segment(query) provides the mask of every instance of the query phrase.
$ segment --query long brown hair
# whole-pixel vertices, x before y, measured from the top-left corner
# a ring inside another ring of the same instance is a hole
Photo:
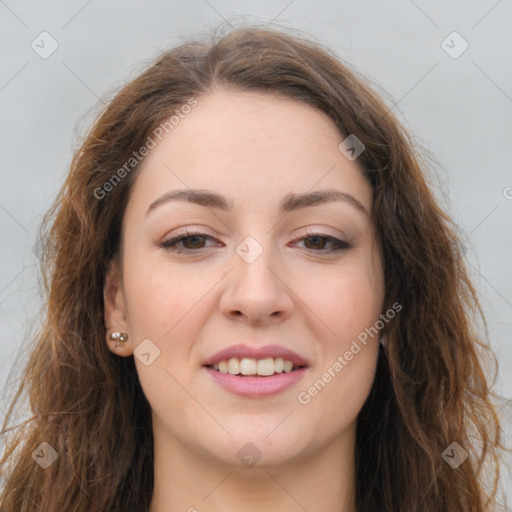
[[[374,385],[358,417],[356,448],[356,500],[358,512],[481,512],[491,510],[499,480],[501,430],[485,361],[494,355],[478,330],[486,323],[468,275],[457,228],[435,200],[413,142],[377,94],[327,48],[293,32],[247,27],[184,43],[160,55],[145,71],[122,88],[103,110],[73,158],[67,179],[41,225],[44,320],[3,426],[3,433],[11,435],[1,462],[5,485],[0,500],[2,512],[71,510],[75,512],[148,510],[153,488],[153,448],[150,408],[138,380],[133,358],[116,357],[107,349],[103,316],[103,291],[105,274],[111,262],[119,257],[120,225],[139,164],[120,170],[145,143],[157,127],[190,101],[221,87],[236,91],[262,91],[305,102],[330,115],[344,137],[353,134],[366,146],[357,161],[374,191],[372,214],[384,258],[385,278],[384,311],[397,301],[404,308],[394,321],[386,325],[387,347],[380,349]],[[27,392],[32,416],[16,427],[6,427],[23,392]],[[445,461],[441,454],[455,441],[470,454],[455,470]],[[34,462],[33,454],[45,441],[59,456],[47,469]],[[484,487],[483,476],[488,463],[491,479]]]

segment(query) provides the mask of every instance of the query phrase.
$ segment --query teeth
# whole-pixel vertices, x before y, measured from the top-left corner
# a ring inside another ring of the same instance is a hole
[[[267,358],[259,360],[258,359],[257,366],[257,374],[263,376],[268,376],[273,375],[273,374],[275,370],[275,366],[274,359],[272,358]]]
[[[224,374],[228,373],[227,361],[221,361],[220,363],[219,361],[218,368],[219,372]]]
[[[257,373],[257,368],[258,362],[254,359],[246,358],[242,358],[240,361],[240,372],[244,375],[253,375]]]
[[[232,358],[227,361],[227,369],[228,373],[235,375],[239,373],[240,373],[240,360],[237,358]]]
[[[213,365],[213,369],[214,369],[224,374],[228,373],[234,375],[242,374],[243,375],[251,375],[270,376],[276,373],[287,373],[291,372],[294,366],[293,362],[279,357],[277,358],[270,358],[259,359],[259,360],[252,358],[232,358],[228,360],[222,361]]]
[[[293,363],[291,361],[287,360],[285,360],[284,363],[284,372],[291,372],[293,367]]]

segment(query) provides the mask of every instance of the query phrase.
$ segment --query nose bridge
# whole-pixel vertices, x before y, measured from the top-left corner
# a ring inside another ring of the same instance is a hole
[[[292,306],[292,302],[287,288],[279,277],[278,269],[280,265],[276,257],[276,253],[271,244],[271,237],[263,232],[255,236],[250,235],[245,238],[236,246],[234,256],[233,271],[229,273],[228,286],[222,301],[222,307],[225,314],[238,316],[242,315],[251,321],[261,321],[272,316],[285,316]]]
[[[238,287],[243,286],[249,287],[245,292],[251,295],[274,292],[280,287],[275,281],[276,277],[270,269],[278,265],[275,259],[270,237],[259,234],[257,240],[254,236],[249,235],[238,244],[235,249],[235,261],[234,278]]]

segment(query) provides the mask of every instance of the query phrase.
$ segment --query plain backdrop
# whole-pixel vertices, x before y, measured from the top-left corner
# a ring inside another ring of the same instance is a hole
[[[0,385],[3,389],[0,406],[2,420],[17,374],[12,369],[29,328],[37,324],[39,310],[36,238],[38,224],[64,179],[79,136],[84,134],[104,96],[133,76],[160,51],[181,42],[183,38],[208,31],[223,23],[272,23],[301,29],[334,51],[369,80],[436,163],[438,198],[467,236],[467,258],[487,316],[490,340],[500,363],[495,389],[507,399],[512,398],[512,345],[510,341],[512,304],[512,215],[511,135],[512,131],[512,0],[452,1],[401,0],[393,1],[261,0],[257,2],[218,0],[156,1],[107,1],[91,0],[51,2],[0,0],[0,40],[1,64],[0,85],[1,165],[0,214],[1,236],[0,295]],[[512,403],[504,401],[501,411],[510,431]]]

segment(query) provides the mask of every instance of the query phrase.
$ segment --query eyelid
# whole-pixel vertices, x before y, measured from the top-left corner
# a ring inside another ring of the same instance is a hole
[[[172,236],[166,237],[161,241],[157,244],[161,247],[164,247],[172,242],[177,243],[184,239],[195,236],[202,236],[209,240],[218,241],[216,237],[205,232],[201,231],[196,228],[186,228],[184,231],[175,233]],[[197,251],[202,249],[198,249]]]
[[[167,238],[175,238],[183,236],[205,235],[214,238],[218,237],[217,236],[206,231],[206,228],[200,227],[185,227],[175,232]]]
[[[345,236],[340,237],[332,235],[325,233],[320,230],[309,228],[306,232],[301,235],[293,240],[292,243],[300,242],[309,238],[323,238],[333,245],[333,247],[326,249],[319,250],[309,249],[306,248],[307,251],[314,253],[322,254],[326,256],[337,253],[341,252],[343,250],[351,248],[352,244],[347,241]]]
[[[343,232],[339,231],[340,234],[332,234],[326,233],[324,229],[321,227],[314,227],[308,226],[305,231],[301,236],[301,237],[312,236],[322,236],[336,238],[341,238],[344,242],[347,238]]]

